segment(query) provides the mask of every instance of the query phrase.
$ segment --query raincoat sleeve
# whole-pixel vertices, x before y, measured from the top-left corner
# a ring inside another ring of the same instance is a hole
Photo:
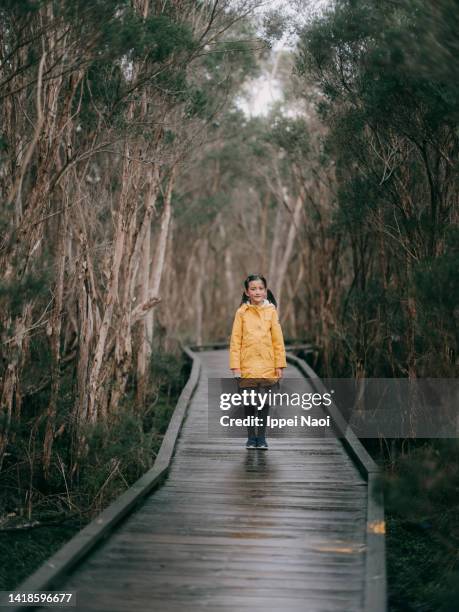
[[[238,309],[236,313],[235,318],[233,324],[230,343],[230,369],[240,369],[241,354],[242,336],[242,319],[241,314]]]
[[[280,324],[278,317],[277,310],[274,310],[273,315],[271,331],[273,350],[274,348],[274,354],[275,368],[285,368],[287,364],[286,363],[286,359],[284,343],[283,336]]]

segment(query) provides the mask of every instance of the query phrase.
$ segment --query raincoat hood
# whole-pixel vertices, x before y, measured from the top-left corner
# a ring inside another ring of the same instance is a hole
[[[240,306],[240,308],[246,307],[245,310],[248,308],[261,308],[270,307],[275,308],[275,305],[270,302],[266,299],[264,299],[264,301],[262,304],[258,305],[253,305],[249,303],[245,303]]]

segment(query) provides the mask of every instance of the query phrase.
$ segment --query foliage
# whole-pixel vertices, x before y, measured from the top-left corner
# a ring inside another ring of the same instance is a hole
[[[394,612],[405,610],[452,612],[457,602],[457,579],[459,572],[457,553],[459,530],[457,507],[457,492],[459,485],[459,445],[456,439],[425,440],[403,455],[399,455],[387,467],[384,482],[385,509],[388,517],[388,571],[390,604]]]
[[[280,149],[292,156],[298,155],[303,156],[308,153],[310,145],[309,141],[308,126],[304,118],[290,119],[282,116],[275,117],[269,140]]]
[[[353,274],[349,288],[339,301],[337,328],[334,333],[334,351],[351,351],[351,361],[359,362],[369,375],[450,374],[457,352],[457,295],[459,284],[457,253],[448,246],[451,233],[457,232],[458,210],[453,194],[456,183],[456,170],[453,161],[459,145],[456,121],[457,82],[428,61],[428,48],[437,56],[450,54],[455,44],[450,35],[444,43],[439,41],[438,32],[450,30],[447,7],[455,3],[441,2],[437,8],[422,0],[415,2],[374,2],[356,3],[349,0],[338,0],[334,6],[302,30],[296,64],[297,75],[319,87],[317,111],[328,128],[325,143],[326,153],[336,162],[337,204],[332,223],[333,233],[342,237],[352,253]],[[427,321],[435,321],[441,332],[438,336],[427,332]],[[438,350],[446,345],[439,364]],[[390,346],[396,337],[397,345]]]
[[[8,558],[8,563],[2,563],[0,567],[0,588],[5,591],[20,583],[28,577],[34,569],[42,565],[50,556],[56,552],[80,530],[85,525],[76,521],[72,524],[57,526],[43,527],[16,533],[6,532],[0,534],[0,555],[4,558]]]

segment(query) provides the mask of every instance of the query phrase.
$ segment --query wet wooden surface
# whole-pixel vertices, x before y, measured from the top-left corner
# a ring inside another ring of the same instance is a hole
[[[363,609],[367,485],[337,439],[301,437],[268,438],[269,451],[246,450],[242,438],[210,438],[207,434],[207,377],[228,377],[228,351],[203,351],[198,354],[203,363],[201,378],[179,438],[170,473],[165,483],[70,575],[59,591],[76,591],[77,610],[114,612],[145,611],[174,612],[180,610],[198,611],[355,612]],[[289,365],[285,376],[301,378],[297,370]]]

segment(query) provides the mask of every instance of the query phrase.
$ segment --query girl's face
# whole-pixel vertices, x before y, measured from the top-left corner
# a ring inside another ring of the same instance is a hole
[[[262,304],[267,295],[267,291],[264,284],[261,280],[254,280],[249,282],[248,288],[245,292],[250,299],[250,303],[256,305]]]

